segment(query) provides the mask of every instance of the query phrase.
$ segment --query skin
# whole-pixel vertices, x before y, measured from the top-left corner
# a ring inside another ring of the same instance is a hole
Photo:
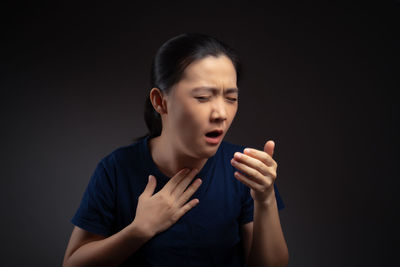
[[[186,188],[193,179],[198,170],[194,169],[190,170],[184,169],[179,172],[169,180],[167,184],[158,192],[154,194],[156,186],[156,180],[153,176],[149,175],[149,181],[144,191],[139,197],[135,218],[132,223],[118,232],[108,237],[103,236],[91,233],[76,226],[71,235],[64,257],[63,266],[118,266],[127,258],[155,235],[167,229],[171,226],[188,211],[198,204],[197,198],[187,202],[200,185],[201,181],[197,180],[187,188]]]
[[[236,152],[230,163],[239,170],[245,174],[243,175],[235,171],[235,177],[250,188],[251,194],[254,201],[254,221],[242,226],[244,248],[244,252],[246,256],[246,266],[287,266],[289,259],[288,249],[285,241],[280,222],[273,184],[277,176],[277,163],[272,157],[274,152],[275,144],[271,139],[265,143],[263,151],[252,148],[245,148],[244,153]]]
[[[183,77],[178,83],[174,85],[169,94],[165,95],[157,88],[153,88],[150,93],[150,98],[156,111],[160,113],[163,127],[161,135],[150,140],[149,145],[153,159],[159,169],[169,177],[186,167],[201,169],[209,158],[215,154],[219,146],[207,143],[205,137],[206,133],[217,128],[223,130],[224,137],[236,114],[238,107],[238,91],[236,83],[236,71],[230,59],[225,56],[214,57],[210,56],[191,63],[185,70]],[[200,87],[205,89],[195,90]]]
[[[236,83],[236,72],[232,63],[227,56],[214,57],[210,56],[191,63],[185,70],[182,79],[174,85],[169,94],[164,94],[157,88],[153,88],[150,93],[150,98],[154,108],[161,115],[163,128],[160,136],[149,140],[150,150],[153,160],[161,172],[171,179],[158,193],[154,194],[158,178],[150,176],[147,186],[139,198],[135,218],[131,224],[117,233],[109,237],[100,236],[75,227],[71,236],[64,258],[64,266],[117,266],[155,235],[169,228],[181,217],[200,202],[198,198],[187,202],[201,185],[201,178],[196,178],[196,174],[204,165],[209,157],[215,154],[220,144],[208,144],[205,139],[206,133],[217,128],[222,129],[224,137],[236,114],[238,106],[238,93]],[[288,261],[288,252],[280,224],[273,186],[276,176],[277,163],[272,158],[275,145],[273,141],[268,141],[264,147],[264,151],[253,149],[235,154],[231,164],[246,175],[235,174],[235,178],[251,188],[251,194],[254,200],[254,222],[248,223],[242,226],[242,235],[247,266],[286,266]],[[187,187],[193,179],[191,186]]]
[[[187,67],[182,80],[173,87],[170,94],[164,96],[158,88],[153,88],[150,95],[154,108],[161,114],[163,128],[161,136],[150,140],[151,154],[158,168],[167,175],[172,175],[184,167],[201,169],[209,157],[215,154],[219,145],[210,145],[205,142],[204,134],[212,129],[222,128],[226,134],[236,114],[238,106],[238,92],[234,90],[236,86],[236,72],[232,63],[228,57],[224,56],[214,57],[210,56],[194,62]],[[243,173],[235,172],[235,178],[250,188],[251,194],[255,204],[254,221],[242,226],[244,245],[244,252],[248,266],[287,266],[289,257],[287,247],[281,228],[273,184],[277,176],[277,162],[272,158],[275,145],[274,141],[270,140],[265,143],[263,151],[248,147],[243,153],[237,152],[230,163]],[[196,87],[210,87],[216,90],[211,92],[206,90],[194,91]]]

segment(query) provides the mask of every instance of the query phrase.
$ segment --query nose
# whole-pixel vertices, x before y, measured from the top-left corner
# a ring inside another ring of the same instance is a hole
[[[227,119],[227,116],[225,104],[223,99],[219,98],[214,101],[213,102],[211,114],[211,121],[216,122],[221,122]]]

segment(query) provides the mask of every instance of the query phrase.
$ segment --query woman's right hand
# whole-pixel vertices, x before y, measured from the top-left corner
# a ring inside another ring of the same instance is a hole
[[[150,174],[148,183],[144,191],[139,197],[135,218],[132,223],[133,224],[147,235],[151,237],[169,228],[180,218],[187,212],[199,203],[199,199],[194,199],[187,203],[186,203],[189,199],[197,190],[202,183],[201,179],[195,180],[188,188],[188,186],[198,172],[198,169],[183,169],[170,179],[164,187],[160,191],[153,195],[156,185],[156,178]]]

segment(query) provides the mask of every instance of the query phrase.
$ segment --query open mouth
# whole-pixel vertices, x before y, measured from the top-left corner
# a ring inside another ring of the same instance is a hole
[[[211,138],[215,138],[220,136],[222,133],[222,131],[216,130],[214,131],[213,131],[206,133],[206,136]]]
[[[222,138],[223,130],[218,130],[218,129],[209,132],[205,134],[205,138],[207,143],[212,145],[215,146],[219,144]]]

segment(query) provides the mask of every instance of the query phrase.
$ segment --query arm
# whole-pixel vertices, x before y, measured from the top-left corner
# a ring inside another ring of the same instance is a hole
[[[144,191],[139,197],[135,218],[132,223],[120,231],[111,236],[106,238],[100,235],[90,233],[82,229],[75,227],[72,234],[64,257],[63,266],[116,266],[120,264],[134,252],[155,235],[167,229],[172,225],[187,212],[199,203],[199,199],[194,199],[188,202],[189,198],[195,193],[201,184],[201,180],[197,179],[188,187],[198,170],[194,169],[192,170],[181,170],[173,177],[168,182],[159,192],[153,195],[156,185],[156,180],[154,176],[149,176],[149,181]]]
[[[144,232],[133,223],[112,236],[106,238],[102,236],[88,232],[76,226],[73,231],[67,248],[65,254],[63,264],[64,267],[71,266],[116,266],[121,263],[152,237]]]
[[[277,164],[272,158],[274,146],[274,142],[267,142],[264,147],[264,151],[260,151],[253,149],[245,150],[245,154],[239,153],[235,153],[232,165],[244,173],[235,172],[235,177],[244,184],[251,188],[251,195],[254,201],[254,222],[242,226],[246,262],[248,266],[287,266],[289,255],[286,243],[283,234],[280,222],[279,217],[273,184],[276,177]]]
[[[266,203],[265,205],[255,202],[254,221],[246,224],[242,226],[242,229],[246,259],[246,266],[288,266],[288,249],[283,235],[276,203],[272,198],[270,203]]]

